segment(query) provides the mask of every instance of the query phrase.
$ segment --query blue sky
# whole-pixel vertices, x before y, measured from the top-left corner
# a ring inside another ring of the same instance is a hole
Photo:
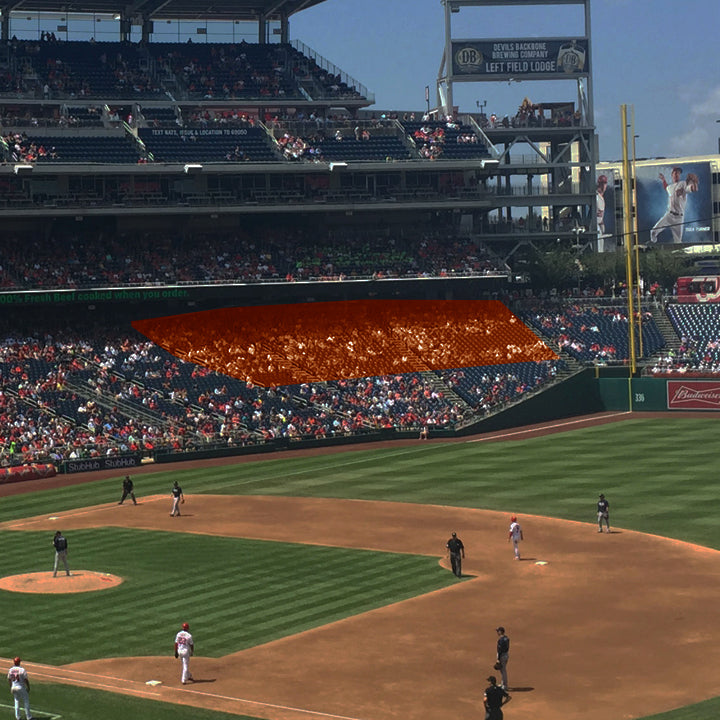
[[[593,91],[601,161],[621,158],[620,104],[634,105],[637,157],[650,157],[716,154],[718,149],[720,110],[720,47],[716,39],[720,25],[720,0],[591,0]],[[375,93],[375,108],[391,110],[420,109],[425,108],[425,86],[430,85],[432,99],[444,44],[444,9],[439,0],[326,0],[322,4],[293,16],[290,22],[291,39],[299,39]],[[584,26],[581,6],[529,6],[525,8],[465,8],[453,16],[453,38],[559,37],[581,35]],[[477,102],[487,101],[486,113],[513,114],[525,95],[534,102],[576,100],[575,82],[456,83],[455,100],[461,111],[475,111]]]

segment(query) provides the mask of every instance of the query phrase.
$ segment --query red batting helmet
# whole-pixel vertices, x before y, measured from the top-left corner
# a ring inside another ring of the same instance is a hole
[[[186,622],[182,624],[182,629],[187,631],[189,628],[190,627],[188,623]]]
[[[19,657],[15,657],[13,660],[14,665],[20,665],[21,661],[21,658]]]
[[[517,521],[517,517],[513,515],[511,518],[511,522],[515,522]]]

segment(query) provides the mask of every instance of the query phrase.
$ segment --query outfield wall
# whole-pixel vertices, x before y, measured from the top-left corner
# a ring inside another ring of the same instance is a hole
[[[716,412],[720,411],[720,380],[681,377],[665,378],[612,378],[602,377],[597,380],[600,395],[605,410],[623,410],[660,412],[671,411],[699,411]]]
[[[601,412],[605,410],[593,368],[582,371],[562,382],[544,389],[537,394],[467,427],[456,434],[463,435],[490,432],[577,416]]]

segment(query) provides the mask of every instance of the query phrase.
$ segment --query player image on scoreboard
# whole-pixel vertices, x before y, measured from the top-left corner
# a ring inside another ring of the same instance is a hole
[[[638,233],[640,244],[648,247],[670,245],[712,243],[711,208],[711,176],[709,162],[677,162],[651,163],[638,165],[636,171]]]
[[[609,238],[616,234],[615,209],[615,183],[614,172],[610,169],[598,172],[596,183],[596,189],[597,195],[596,200],[597,226],[596,228],[599,238]]]

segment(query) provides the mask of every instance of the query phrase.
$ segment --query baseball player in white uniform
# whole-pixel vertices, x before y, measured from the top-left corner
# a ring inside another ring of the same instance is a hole
[[[660,172],[659,177],[668,196],[668,206],[666,212],[657,222],[652,229],[650,235],[650,241],[656,244],[659,234],[666,228],[670,228],[672,235],[672,243],[677,244],[683,243],[684,217],[689,192],[698,192],[698,176],[689,172],[686,180],[681,180],[682,167],[674,167],[671,172],[672,183],[668,183],[664,175]]]
[[[606,204],[604,195],[608,184],[608,180],[606,175],[603,174],[597,177],[597,190],[596,207],[597,227],[599,236],[606,236],[606,231],[604,219]]]
[[[189,670],[189,659],[194,653],[194,643],[193,638],[189,631],[189,623],[183,623],[182,628],[176,635],[174,644],[175,658],[181,658],[182,662],[182,671],[181,680],[182,684],[186,684],[191,681],[193,681],[193,677]]]
[[[22,703],[24,708],[26,720],[32,720],[29,698],[30,685],[26,670],[21,665],[21,657],[15,657],[13,661],[14,665],[10,669],[7,676],[10,689],[14,699],[15,720],[20,720],[20,708]]]
[[[514,551],[515,559],[520,561],[519,541],[524,540],[522,528],[517,520],[517,516],[512,516],[508,536],[508,542],[512,541]]]

